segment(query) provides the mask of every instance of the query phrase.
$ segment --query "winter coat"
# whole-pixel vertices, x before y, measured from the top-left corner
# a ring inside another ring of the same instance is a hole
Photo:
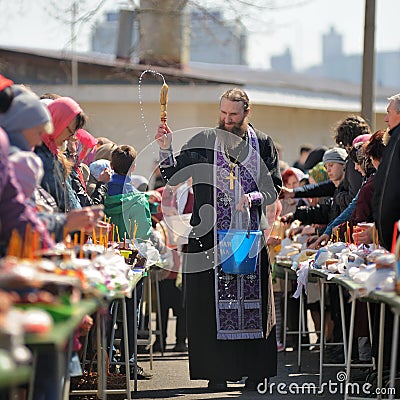
[[[43,224],[38,219],[32,207],[29,206],[17,180],[16,179],[12,165],[7,161],[8,155],[8,140],[3,130],[0,127],[0,169],[1,181],[0,196],[0,256],[4,255],[13,230],[16,229],[22,238],[24,238],[27,224],[31,225],[32,229],[38,231],[42,240],[43,247],[52,247],[54,244]]]
[[[146,194],[138,191],[134,191],[129,193],[119,194],[111,196],[107,194],[104,205],[105,207],[104,211],[107,216],[111,218],[111,223],[115,224],[118,228],[118,233],[121,241],[123,239],[125,232],[127,238],[133,238],[134,227],[136,221],[137,227],[136,238],[146,240],[150,237],[152,224],[151,223],[151,215],[148,200]]]
[[[101,204],[105,203],[104,202],[107,191],[107,184],[103,182],[97,182],[94,189],[90,196],[87,191],[83,185],[76,170],[74,169],[70,173],[71,185],[72,189],[75,193],[79,200],[81,206],[83,207]]]
[[[375,190],[372,202],[373,214],[381,245],[390,251],[394,227],[394,223],[400,219],[400,186],[398,182],[400,171],[400,125],[398,125],[389,132],[390,139],[383,154],[383,156],[376,173],[374,181]]]

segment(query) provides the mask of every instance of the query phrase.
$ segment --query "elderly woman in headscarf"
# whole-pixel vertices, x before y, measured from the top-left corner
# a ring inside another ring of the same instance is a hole
[[[35,153],[42,159],[45,173],[41,184],[55,199],[60,210],[67,211],[81,207],[79,200],[72,188],[70,176],[72,165],[67,159],[64,153],[67,140],[76,135],[76,131],[84,126],[86,120],[86,116],[77,102],[71,98],[67,97],[61,97],[51,102],[47,106],[51,115],[54,128],[53,135],[43,135],[43,144],[35,147]]]
[[[293,189],[300,186],[300,181],[306,177],[303,171],[295,167],[291,167],[287,169],[282,173],[282,179],[283,183],[286,188]],[[303,199],[287,198],[281,200],[282,208],[281,215],[285,215],[289,213],[294,213],[298,206],[308,205]]]

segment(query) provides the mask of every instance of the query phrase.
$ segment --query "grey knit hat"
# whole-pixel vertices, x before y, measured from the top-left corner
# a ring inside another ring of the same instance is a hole
[[[44,125],[44,129],[46,133],[51,134],[53,130],[52,118],[45,104],[41,103],[38,96],[34,93],[24,88],[18,88],[18,84],[13,86],[17,92],[8,111],[0,116],[0,125],[7,133],[10,136],[16,133],[21,132],[26,129],[32,128],[40,125]]]
[[[326,163],[333,162],[340,163],[344,164],[346,162],[347,154],[346,150],[342,148],[336,147],[335,147],[328,150],[324,153],[323,160],[324,166]]]

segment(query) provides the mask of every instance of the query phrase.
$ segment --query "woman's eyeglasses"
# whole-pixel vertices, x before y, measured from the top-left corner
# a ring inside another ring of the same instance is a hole
[[[75,135],[77,133],[68,126],[66,127],[68,131],[70,134],[69,138],[70,137],[71,137]]]

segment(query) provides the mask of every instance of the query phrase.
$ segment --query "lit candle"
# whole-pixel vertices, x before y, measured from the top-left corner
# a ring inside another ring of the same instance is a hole
[[[33,231],[32,246],[32,250],[31,255],[32,259],[35,259],[36,257],[36,253],[39,248],[40,244],[40,239],[39,232],[36,230]]]
[[[27,223],[25,227],[24,241],[23,244],[23,253],[22,257],[31,259],[31,237],[32,227],[30,223]]]
[[[64,242],[68,234],[68,230],[66,226],[64,226],[63,231],[63,240]]]
[[[351,239],[350,230],[349,222],[347,220],[346,224],[347,238],[349,243],[351,243]]]
[[[96,232],[95,227],[93,227],[92,232],[92,238],[93,244],[96,244],[97,243]]]
[[[133,237],[135,240],[136,236],[137,230],[138,229],[138,225],[135,219],[134,224],[134,228]]]
[[[396,242],[397,240],[398,226],[398,222],[395,222],[394,224],[394,228],[393,232],[392,239],[391,253],[395,253]]]
[[[22,239],[17,230],[13,228],[11,235],[8,247],[7,254],[9,256],[21,257],[22,242]]]
[[[108,246],[108,242],[112,242],[112,232],[110,228],[112,226],[111,223],[111,217],[109,217],[107,221],[108,226],[107,227],[107,233],[108,231],[107,237],[107,241],[106,245]]]
[[[82,228],[80,231],[80,245],[79,258],[83,258],[83,252],[84,238],[85,236],[84,231]]]

